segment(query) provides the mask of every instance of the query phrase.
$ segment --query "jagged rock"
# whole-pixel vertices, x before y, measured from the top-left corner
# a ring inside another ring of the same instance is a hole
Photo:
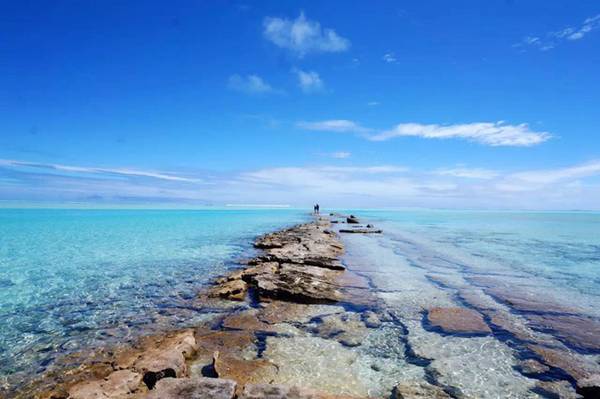
[[[245,296],[247,292],[247,283],[241,279],[233,279],[229,280],[226,280],[211,288],[209,292],[209,297],[219,297],[225,299],[235,300],[240,301],[244,300]]]
[[[165,378],[158,382],[155,389],[146,396],[145,399],[233,399],[235,394],[236,382],[231,380],[208,378]]]
[[[312,266],[287,263],[281,265],[277,274],[262,274],[254,276],[252,280],[256,286],[258,293],[264,297],[296,301],[306,303],[332,302],[342,300],[342,294],[335,282],[338,272],[329,269]]]
[[[491,333],[491,330],[484,320],[480,313],[466,308],[448,308],[436,307],[429,309],[428,314],[427,313],[428,320],[431,325],[439,328],[446,333],[473,334],[487,334]]]
[[[151,390],[159,379],[170,377],[181,377],[186,375],[187,367],[185,360],[196,352],[196,341],[193,330],[185,330],[166,337],[156,348],[151,348],[146,351],[137,359],[133,365],[133,369],[142,374],[144,382]]]
[[[428,383],[424,381],[416,381],[412,382],[405,382],[398,385],[394,388],[393,395],[393,399],[424,399],[422,398],[431,399],[451,399],[451,397],[439,387]]]

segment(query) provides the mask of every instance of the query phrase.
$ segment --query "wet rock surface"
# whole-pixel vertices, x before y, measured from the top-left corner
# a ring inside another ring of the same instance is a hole
[[[147,395],[144,399],[233,399],[235,395],[236,382],[231,380],[208,378],[198,378],[194,379],[186,378],[167,378],[160,381],[157,385],[155,390]]]

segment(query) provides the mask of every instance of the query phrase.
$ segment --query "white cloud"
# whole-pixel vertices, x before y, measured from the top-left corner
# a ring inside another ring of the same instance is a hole
[[[293,71],[297,76],[298,80],[298,84],[302,91],[306,93],[310,93],[319,92],[324,89],[324,84],[318,73],[313,71],[303,71],[299,69],[294,69]]]
[[[411,123],[398,124],[392,129],[368,135],[367,134],[375,131],[374,129],[366,128],[355,122],[348,120],[327,120],[314,122],[300,122],[296,126],[309,130],[343,132],[348,132],[361,134],[371,141],[384,141],[399,137],[420,137],[430,139],[447,139],[456,138],[468,140],[491,146],[518,146],[525,147],[539,144],[549,139],[551,135],[546,132],[538,132],[530,130],[527,124],[511,125],[501,122],[485,122],[465,124],[446,125]]]
[[[460,167],[456,168],[440,169],[434,171],[433,174],[444,176],[449,176],[461,178],[474,179],[478,179],[487,180],[492,179],[498,176],[500,174],[496,171],[482,168],[469,168]]]
[[[561,42],[566,41],[574,41],[579,40],[594,30],[600,28],[600,14],[585,19],[581,25],[574,27],[567,27],[558,31],[554,31],[546,33],[545,36],[540,37],[536,36],[528,36],[524,38],[514,46],[519,48],[528,47],[536,48],[542,51],[546,51],[552,49]]]
[[[375,101],[371,101],[366,104],[369,106],[376,106],[380,105],[380,102]]]
[[[263,34],[265,38],[279,47],[286,49],[290,51],[300,58],[310,53],[340,52],[345,51],[350,47],[350,41],[338,35],[334,30],[321,28],[320,22],[307,20],[303,12],[294,20],[282,18],[270,17],[265,18],[263,24]]]
[[[387,63],[394,63],[398,60],[393,52],[388,52],[383,55],[382,60],[386,62]]]
[[[583,178],[598,175],[600,175],[600,160],[565,168],[529,171],[517,173],[508,176],[509,180],[521,182],[527,184],[543,184],[541,185],[557,183],[563,181]]]
[[[549,133],[545,132],[537,132],[530,130],[527,124],[509,125],[502,122],[483,122],[478,123],[447,125],[439,125],[433,124],[427,125],[416,123],[406,123],[397,125],[393,129],[371,136],[370,139],[374,141],[383,141],[398,137],[402,137],[411,136],[432,139],[442,139],[459,138],[477,142],[481,144],[492,146],[521,146],[525,147],[539,144],[547,140],[551,137]]]
[[[87,167],[0,159],[0,200],[53,200],[121,202],[197,203],[219,204],[236,203],[261,204],[268,198],[270,203],[303,206],[318,201],[328,206],[398,207],[411,206],[426,207],[550,209],[600,209],[600,160],[560,168],[511,172],[481,168],[468,168],[461,166],[428,170],[410,169],[401,165],[303,166],[276,167],[232,173],[213,173],[205,172],[185,175],[132,168]]]
[[[185,177],[160,172],[123,168],[111,168],[91,167],[73,166],[49,163],[39,163],[23,161],[9,160],[0,159],[0,166],[18,168],[31,168],[70,173],[76,173],[100,175],[110,175],[152,178],[155,179],[182,182],[202,182],[198,179]]]
[[[244,77],[237,74],[231,75],[228,80],[228,87],[231,89],[247,93],[254,94],[261,94],[275,92],[273,88],[259,76],[252,74]]]
[[[331,157],[337,159],[346,159],[350,157],[351,157],[351,153],[346,151],[338,151],[330,154]]]
[[[320,131],[324,131],[346,133],[348,132],[353,133],[367,133],[371,131],[371,129],[366,128],[352,121],[348,120],[340,119],[335,120],[329,120],[313,122],[298,122],[296,125],[297,127],[308,130]]]

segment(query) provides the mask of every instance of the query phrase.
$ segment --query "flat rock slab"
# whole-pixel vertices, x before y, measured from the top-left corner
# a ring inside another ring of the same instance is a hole
[[[233,399],[235,394],[236,382],[224,379],[202,378],[197,378],[193,379],[187,378],[165,378],[158,382],[154,390],[145,397],[145,399]]]
[[[533,328],[542,331],[551,331],[556,337],[572,346],[582,349],[596,352],[600,352],[600,323],[593,319],[587,317],[566,315],[564,316],[547,314],[543,315],[528,315],[526,316]]]
[[[485,322],[481,314],[470,309],[455,307],[448,308],[436,307],[429,309],[427,316],[429,322],[432,326],[440,328],[443,332],[454,334],[478,334],[485,335],[491,333],[491,329]]]

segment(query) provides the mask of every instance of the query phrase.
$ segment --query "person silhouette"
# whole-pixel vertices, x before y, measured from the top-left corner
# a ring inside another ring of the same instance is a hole
[[[318,214],[320,213],[320,207],[318,203],[315,205],[315,213]]]

